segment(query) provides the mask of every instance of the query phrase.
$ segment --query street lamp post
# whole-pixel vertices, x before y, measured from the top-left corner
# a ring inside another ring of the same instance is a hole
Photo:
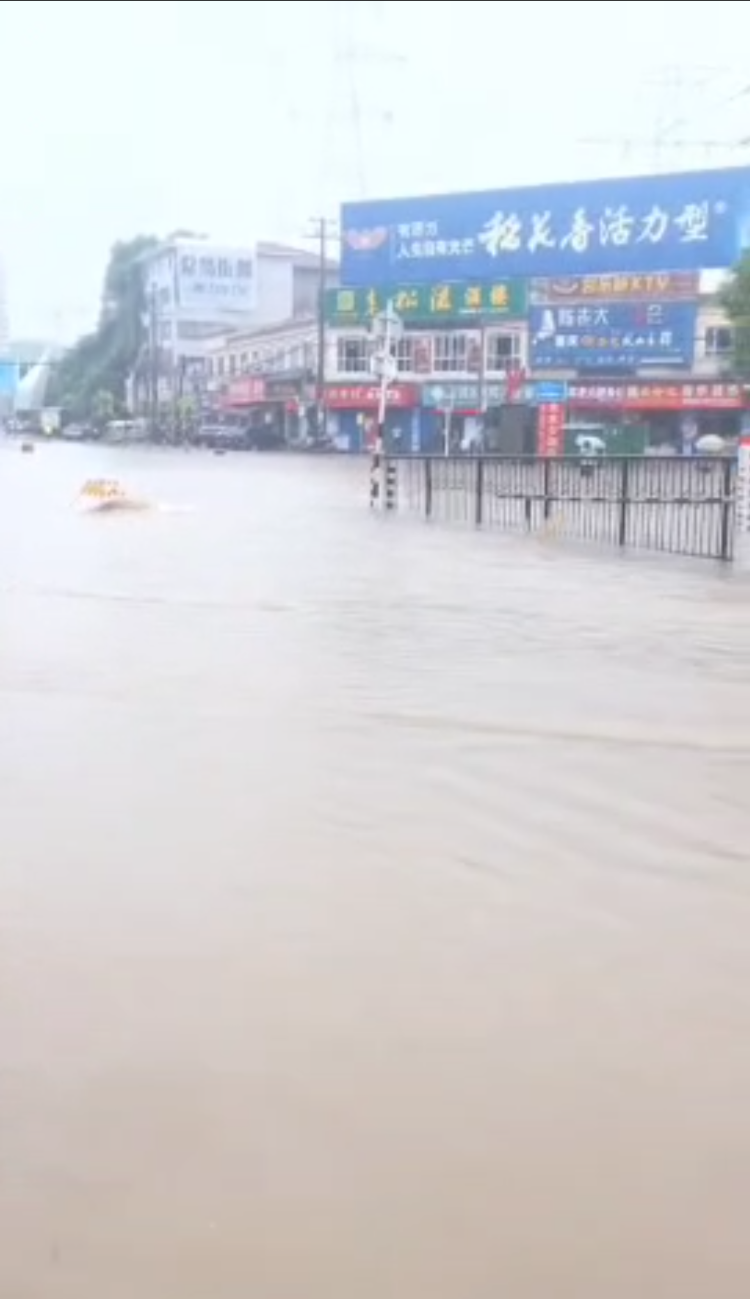
[[[386,505],[386,421],[388,390],[398,374],[398,366],[395,354],[395,348],[403,333],[403,322],[394,309],[390,299],[384,311],[375,316],[372,327],[374,343],[374,349],[371,359],[371,368],[379,383],[378,413],[376,439],[371,470],[370,505],[374,508],[377,504],[383,510]]]

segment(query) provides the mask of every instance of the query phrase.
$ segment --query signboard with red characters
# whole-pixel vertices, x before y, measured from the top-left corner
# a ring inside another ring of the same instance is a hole
[[[681,384],[647,383],[610,383],[576,382],[569,384],[568,399],[570,407],[591,409],[597,407],[636,412],[643,411],[738,410],[746,404],[742,385],[729,382],[701,382]]]
[[[335,384],[327,387],[325,399],[329,410],[376,410],[380,400],[380,388],[378,384],[351,385]],[[418,390],[414,385],[394,384],[387,388],[387,404],[388,408],[405,409],[415,408],[418,401]]]
[[[231,381],[223,395],[222,404],[226,406],[242,406],[256,404],[264,402],[266,398],[265,379],[258,377],[244,376]]]
[[[538,406],[538,455],[545,457],[560,456],[564,454],[564,437],[566,410],[565,405],[558,403],[552,403]]]

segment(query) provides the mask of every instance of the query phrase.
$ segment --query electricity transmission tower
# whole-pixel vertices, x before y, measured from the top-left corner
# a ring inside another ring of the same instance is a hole
[[[321,184],[324,193],[331,195],[335,207],[342,198],[365,198],[377,183],[382,161],[395,145],[398,110],[399,71],[406,65],[406,57],[396,49],[391,33],[391,6],[383,0],[334,0],[331,6],[331,43],[332,75],[329,81],[330,94],[323,114],[321,148]]]
[[[620,162],[649,158],[652,169],[658,172],[677,166],[688,166],[717,161],[730,163],[735,155],[750,147],[750,141],[719,129],[715,134],[705,126],[706,117],[736,101],[737,95],[726,96],[722,93],[713,103],[707,103],[707,96],[716,91],[722,78],[726,76],[726,69],[715,67],[686,67],[669,65],[662,68],[652,77],[641,82],[643,89],[656,91],[653,128],[650,134],[638,137],[629,134],[587,137],[581,143],[616,152]]]

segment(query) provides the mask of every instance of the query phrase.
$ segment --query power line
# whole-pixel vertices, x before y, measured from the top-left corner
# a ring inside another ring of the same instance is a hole
[[[656,103],[653,130],[649,135],[635,136],[626,133],[581,138],[580,143],[597,147],[616,147],[622,159],[629,159],[633,153],[650,151],[653,169],[660,172],[670,155],[684,153],[703,154],[708,161],[718,154],[743,150],[750,142],[734,132],[730,136],[693,134],[689,126],[698,116],[703,124],[708,111],[723,108],[736,99],[737,95],[723,96],[708,107],[704,101],[697,105],[700,95],[727,75],[727,69],[711,65],[684,66],[666,64],[640,83],[643,89],[655,89],[662,92]]]
[[[326,294],[329,266],[329,245],[332,240],[338,237],[336,224],[324,215],[311,219],[311,236],[316,239],[318,247],[318,293],[316,322],[317,328],[316,389],[317,435],[322,438],[326,430],[326,384],[327,378],[326,355],[327,343]]]

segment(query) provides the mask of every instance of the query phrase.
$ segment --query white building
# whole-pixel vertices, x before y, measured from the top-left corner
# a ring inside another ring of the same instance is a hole
[[[314,314],[320,290],[321,266],[318,257],[309,252],[281,244],[261,242],[253,248],[229,248],[201,240],[177,239],[165,243],[144,261],[145,284],[149,308],[149,326],[152,358],[157,358],[162,397],[184,390],[184,378],[201,370],[212,338],[255,330],[282,321]],[[326,287],[337,283],[338,264],[328,261],[324,277]]]
[[[5,268],[0,259],[0,358],[6,357],[9,350],[9,341],[10,333],[9,312],[7,290],[7,282]]]

